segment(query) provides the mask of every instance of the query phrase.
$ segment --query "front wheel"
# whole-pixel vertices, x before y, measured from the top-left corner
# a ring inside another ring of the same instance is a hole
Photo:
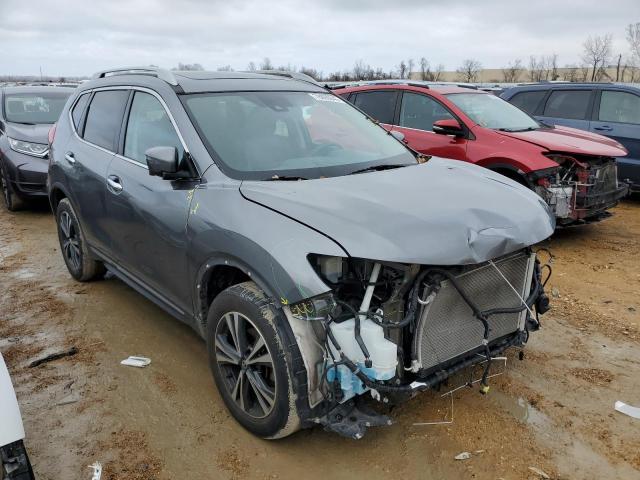
[[[290,361],[285,353],[283,335],[279,328],[288,328],[288,324],[278,322],[280,313],[273,307],[264,294],[254,282],[246,282],[228,288],[217,296],[212,304],[208,315],[207,340],[210,367],[219,391],[227,407],[235,419],[248,430],[259,437],[271,439],[286,437],[300,428],[300,422],[296,408]]]
[[[0,163],[0,188],[2,195],[4,204],[6,209],[10,211],[17,211],[21,209],[24,205],[24,201],[18,197],[13,188],[9,179],[8,173],[4,167]]]
[[[72,206],[68,199],[64,198],[58,204],[56,211],[56,219],[59,241],[62,255],[69,272],[76,280],[85,282],[102,276],[105,272],[105,268],[103,264],[91,257],[78,219]]]

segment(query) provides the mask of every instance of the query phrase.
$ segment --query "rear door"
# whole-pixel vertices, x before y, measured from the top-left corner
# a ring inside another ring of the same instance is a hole
[[[618,158],[618,178],[622,180],[631,180],[635,189],[640,189],[640,95],[628,91],[603,89],[598,95],[591,125],[591,131],[612,138],[624,145],[628,152],[628,156]]]
[[[105,204],[107,171],[116,151],[123,115],[130,91],[122,88],[114,90],[99,90],[92,94],[86,94],[79,97],[72,110],[72,117],[77,134],[72,137],[67,146],[65,153],[64,167],[71,187],[72,198],[87,240],[95,248],[108,256],[111,244],[109,221]]]
[[[544,122],[553,125],[558,125],[576,128],[584,130],[589,130],[591,113],[593,104],[594,90],[590,88],[583,89],[556,89],[552,90],[546,101],[541,114],[535,117]]]
[[[379,121],[385,129],[390,130],[394,121],[399,91],[395,90],[387,89],[386,90],[364,91],[358,92],[353,96],[348,99],[357,107],[365,112],[371,117]]]
[[[127,110],[119,152],[109,166],[107,174],[107,207],[114,252],[124,272],[159,298],[180,317],[191,311],[191,285],[187,278],[187,260],[186,226],[194,183],[188,181],[166,180],[149,174],[144,151],[150,148],[160,146],[176,147],[180,158],[185,161],[185,147],[162,100],[154,92],[135,90]]]
[[[419,152],[425,154],[461,160],[466,160],[466,151],[468,140],[465,138],[433,133],[433,123],[438,120],[451,119],[459,120],[441,103],[431,96],[415,92],[402,91],[398,120],[393,129],[404,134],[405,139],[410,147]]]

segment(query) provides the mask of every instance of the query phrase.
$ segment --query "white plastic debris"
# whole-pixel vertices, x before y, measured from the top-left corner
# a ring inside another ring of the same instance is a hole
[[[472,456],[470,452],[462,452],[454,457],[456,461],[457,460],[466,460],[470,458]]]
[[[634,407],[625,403],[621,401],[616,401],[614,406],[615,410],[631,417],[638,419],[640,419],[640,407]]]
[[[539,476],[544,479],[550,479],[550,476],[546,473],[540,469],[532,466],[531,465],[528,469]]]
[[[95,463],[89,466],[89,468],[93,469],[93,474],[91,480],[101,480],[102,466],[100,462],[95,462]]]
[[[152,360],[146,357],[134,356],[129,356],[128,358],[121,361],[122,366],[123,365],[141,368],[148,366]]]

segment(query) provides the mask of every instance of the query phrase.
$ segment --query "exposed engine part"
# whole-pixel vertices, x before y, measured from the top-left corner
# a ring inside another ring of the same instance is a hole
[[[549,205],[557,218],[559,224],[566,225],[578,222],[584,222],[610,215],[605,211],[614,206],[620,198],[626,195],[628,191],[628,186],[617,182],[617,166],[614,158],[602,157],[571,156],[558,154],[549,154],[549,158],[559,163],[559,168],[548,175],[537,179],[535,190]]]
[[[548,299],[544,294],[541,267],[535,254],[528,248],[480,264],[451,267],[410,265],[350,258],[309,257],[331,291],[285,308],[305,361],[308,376],[309,402],[315,414],[314,421],[336,431],[355,427],[330,416],[335,409],[350,404],[369,391],[374,400],[387,403],[402,401],[423,390],[439,387],[454,373],[481,363],[483,370],[480,386],[480,393],[488,393],[491,364],[506,348],[523,345],[528,340],[529,332],[539,329],[538,315],[548,308]]]

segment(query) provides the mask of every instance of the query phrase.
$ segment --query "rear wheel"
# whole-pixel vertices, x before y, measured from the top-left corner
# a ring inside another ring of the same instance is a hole
[[[91,257],[78,219],[68,199],[64,198],[58,204],[56,210],[56,219],[59,241],[62,255],[68,270],[73,277],[79,281],[88,281],[102,276],[106,272],[104,265]]]
[[[249,431],[262,438],[279,438],[289,435],[298,429],[300,423],[295,404],[291,374],[292,369],[284,348],[280,328],[288,328],[288,324],[278,322],[280,313],[273,307],[264,294],[253,282],[246,282],[228,288],[217,296],[211,306],[208,317],[207,342],[210,366],[217,386],[227,407],[236,420]]]
[[[22,440],[0,447],[0,456],[2,480],[31,480],[35,479],[32,468]]]
[[[13,188],[10,181],[9,182],[9,177],[5,167],[0,164],[0,187],[3,199],[4,204],[6,209],[10,211],[17,211],[21,209],[24,205],[24,201],[18,197]]]

